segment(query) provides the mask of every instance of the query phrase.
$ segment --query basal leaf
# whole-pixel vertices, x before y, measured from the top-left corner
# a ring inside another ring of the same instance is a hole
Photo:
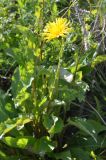
[[[46,115],[45,114],[43,124],[50,134],[54,135],[55,134],[61,132],[64,126],[62,119],[53,115],[50,116]]]
[[[91,160],[90,156],[90,152],[86,151],[81,148],[75,147],[74,149],[74,147],[71,149],[72,157],[79,160]]]
[[[36,142],[33,147],[33,152],[38,153],[42,156],[46,153],[53,151],[55,147],[55,143],[54,145],[53,141],[51,141],[49,137],[43,137],[41,138],[36,140]]]
[[[54,158],[56,158],[56,160],[61,160],[59,159],[64,160],[72,160],[70,151],[62,151],[64,152],[56,153],[54,154]]]
[[[2,140],[5,144],[11,147],[23,149],[30,149],[31,151],[31,148],[34,144],[36,141],[36,139],[31,136],[27,136],[23,137],[19,137],[15,138],[11,137],[4,137]]]
[[[28,123],[32,121],[30,118],[23,116],[25,117],[19,118],[20,117],[16,118],[7,120],[2,123],[0,123],[0,138],[1,138],[6,134],[12,130],[17,127],[18,130],[22,129],[26,123]]]
[[[92,136],[92,137],[95,141],[96,143],[97,141],[97,134],[102,131],[106,130],[106,127],[102,125],[98,122],[96,122],[92,120],[88,120],[84,118],[85,119],[79,118],[74,118],[73,120],[69,120],[69,124],[76,126],[78,128],[83,131],[87,134],[91,136]]]

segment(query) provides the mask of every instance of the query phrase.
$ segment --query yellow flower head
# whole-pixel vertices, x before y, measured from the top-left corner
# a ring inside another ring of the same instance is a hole
[[[55,22],[50,22],[46,24],[48,25],[45,26],[43,35],[45,40],[49,41],[55,38],[67,36],[65,35],[68,34],[70,30],[69,25],[69,23],[66,18],[57,18]]]

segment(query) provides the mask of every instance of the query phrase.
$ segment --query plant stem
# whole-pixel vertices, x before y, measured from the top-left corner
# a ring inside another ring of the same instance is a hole
[[[50,100],[52,100],[53,99],[54,91],[57,90],[58,86],[59,77],[60,73],[60,69],[61,67],[63,54],[64,48],[64,42],[62,38],[60,53],[59,51],[59,59],[57,69],[56,71],[54,83],[52,89],[50,93]]]
[[[73,83],[75,81],[77,72],[79,61],[79,57],[77,57],[76,61],[75,72],[74,71]]]

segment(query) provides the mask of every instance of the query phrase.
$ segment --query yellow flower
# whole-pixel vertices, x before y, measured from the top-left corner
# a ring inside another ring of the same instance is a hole
[[[67,36],[65,35],[68,34],[70,30],[69,25],[69,23],[66,18],[57,18],[55,22],[50,22],[46,24],[48,25],[45,26],[43,35],[45,40],[49,41],[55,38]]]

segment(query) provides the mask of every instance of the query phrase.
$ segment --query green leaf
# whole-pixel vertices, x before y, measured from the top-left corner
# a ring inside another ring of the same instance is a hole
[[[18,130],[22,129],[24,126],[26,124],[32,121],[30,118],[24,116],[24,117],[21,118],[17,117],[19,118],[9,119],[1,123],[0,124],[0,138],[1,138],[6,134],[12,130],[17,127]]]
[[[0,122],[1,122],[7,119],[8,117],[8,115],[5,108],[6,102],[6,96],[3,91],[0,90]]]
[[[73,74],[69,72],[66,68],[62,68],[61,66],[60,71],[60,79],[61,79],[69,83],[71,83],[73,80]],[[56,72],[57,68],[57,66],[52,66],[53,71]]]
[[[28,28],[24,26],[20,25],[18,25],[16,26],[19,31],[23,33],[29,30],[28,29]]]
[[[84,82],[82,81],[81,81],[77,82],[78,83],[71,85],[73,86],[69,88],[69,86],[65,86],[64,84],[64,86],[59,88],[59,96],[62,96],[60,98],[65,101],[67,102],[70,101],[70,102],[74,100],[78,99],[80,102],[85,100],[85,94],[88,89],[89,91],[89,86]]]
[[[22,105],[30,96],[30,95],[26,90],[26,86],[25,88],[23,87],[15,99],[14,99],[16,107],[18,106],[22,106]]]
[[[17,0],[18,3],[21,9],[22,8],[24,7],[25,0]]]
[[[0,91],[0,122],[2,122],[8,119],[9,118],[13,118],[17,116],[17,110],[16,110],[12,101],[9,94],[5,93],[1,90]]]
[[[5,154],[3,151],[0,151],[0,159],[3,160],[10,160],[10,156]],[[20,157],[18,156],[11,156],[11,160],[18,160]],[[21,154],[21,158],[23,157]]]
[[[4,152],[0,151],[0,159],[1,157],[4,158],[6,157],[6,154]]]
[[[53,144],[53,142],[48,138],[50,137],[43,137],[39,139],[37,139],[31,136],[18,137],[16,138],[11,137],[7,136],[9,137],[4,137],[2,140],[4,143],[10,147],[18,148],[23,149],[27,149],[27,150],[32,152],[35,153],[43,155],[48,152],[50,152],[55,148],[55,144]]]
[[[46,101],[47,103],[47,97],[44,97],[39,104],[39,108],[40,107],[45,104]]]
[[[53,115],[50,116],[46,115],[43,117],[43,124],[50,134],[54,135],[55,134],[61,132],[64,126],[62,119]]]
[[[95,151],[91,151],[91,152],[90,156],[95,160],[96,160],[96,156],[94,152]]]
[[[106,61],[106,55],[99,55],[101,56],[97,56],[91,64],[91,68],[92,66],[93,68],[98,64],[102,62]]]
[[[69,145],[71,142],[71,147],[72,145],[74,149],[74,147],[79,147],[80,149],[80,146],[86,150],[90,152],[91,150],[95,150],[94,151],[98,149],[101,149],[106,148],[106,138],[104,134],[104,136],[101,134],[102,135],[98,135],[97,138],[97,142],[95,142],[95,140],[91,137],[88,135],[83,136],[85,135],[78,135],[78,136],[76,135],[75,134],[73,138],[70,138]]]
[[[74,148],[75,147],[71,148],[72,157],[76,159],[77,160],[77,159],[80,160],[91,160],[90,155],[90,153],[89,152],[84,150],[81,148],[76,147]]]
[[[57,14],[57,7],[56,3],[54,3],[52,9],[53,9],[53,13],[56,14]]]
[[[56,153],[54,154],[54,158],[58,160],[61,160],[59,159],[64,160],[72,160],[70,151],[62,151],[64,152]]]
[[[31,136],[27,136],[25,137],[19,137],[15,138],[11,137],[4,137],[2,140],[5,144],[11,147],[23,149],[31,149],[31,147],[35,144],[36,140],[36,139]]]
[[[55,144],[51,141],[49,137],[43,137],[41,138],[36,140],[36,142],[33,147],[33,152],[40,154],[42,157],[45,153],[53,151],[55,147]]]
[[[25,70],[25,68],[22,67],[20,67],[15,70],[14,76],[12,77],[12,84],[11,87],[12,87],[12,94],[13,94],[13,99],[16,107],[22,106],[24,111],[26,109],[25,106],[27,105],[27,100],[29,100],[31,95],[30,92],[28,92],[28,89],[31,85],[33,80],[34,80],[34,77],[32,77],[32,75],[33,73],[32,73],[33,67],[29,65],[28,64],[31,64],[29,63],[27,64],[27,66],[29,70],[28,71]],[[30,69],[32,67],[32,69]],[[27,76],[26,76],[27,75]]]
[[[76,118],[72,120],[69,120],[69,124],[76,126],[78,128],[84,132],[92,137],[95,141],[96,143],[97,141],[97,134],[102,131],[106,130],[106,127],[100,124],[100,123],[93,120],[89,120],[80,118]]]

